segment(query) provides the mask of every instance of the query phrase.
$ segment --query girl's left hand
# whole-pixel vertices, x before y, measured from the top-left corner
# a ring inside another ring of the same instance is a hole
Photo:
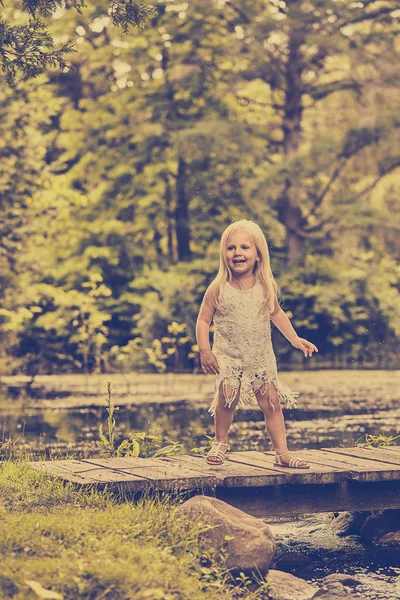
[[[305,357],[310,356],[312,356],[313,352],[318,352],[318,348],[315,345],[303,338],[296,336],[296,338],[291,342],[294,347],[299,349],[304,352]]]

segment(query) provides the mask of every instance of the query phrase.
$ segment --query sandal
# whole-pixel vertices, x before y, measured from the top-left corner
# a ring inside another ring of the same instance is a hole
[[[214,441],[209,452],[206,457],[206,462],[210,465],[214,465],[218,466],[223,464],[225,461],[225,455],[227,447],[227,444],[222,442]],[[215,460],[210,461],[209,458],[217,459],[217,461]]]
[[[289,451],[284,452],[286,453],[279,454],[275,453],[275,459],[274,466],[285,467],[291,468],[306,469],[310,468],[310,464],[305,461],[304,460],[297,457],[291,452]],[[291,458],[289,463],[287,464],[282,463],[281,459],[280,457],[285,455],[288,454],[293,458]],[[299,463],[301,462],[306,463],[304,466],[300,466]]]

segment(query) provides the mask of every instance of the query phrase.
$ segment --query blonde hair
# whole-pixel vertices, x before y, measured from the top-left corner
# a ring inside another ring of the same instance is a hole
[[[211,299],[216,308],[220,308],[220,304],[223,292],[226,282],[232,283],[232,273],[228,265],[226,258],[226,252],[230,236],[239,230],[245,230],[256,247],[258,258],[254,267],[253,273],[257,280],[263,287],[265,299],[265,306],[268,307],[270,313],[272,313],[280,295],[280,290],[275,280],[271,269],[269,252],[267,242],[264,234],[260,227],[254,221],[246,219],[240,219],[232,223],[226,228],[222,234],[220,244],[220,264],[218,272],[210,287]]]

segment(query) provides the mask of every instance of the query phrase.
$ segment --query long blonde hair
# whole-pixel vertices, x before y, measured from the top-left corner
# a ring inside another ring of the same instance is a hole
[[[241,219],[233,222],[226,228],[222,234],[220,244],[220,264],[218,272],[210,287],[211,297],[213,303],[216,308],[220,308],[220,304],[223,292],[226,282],[232,283],[232,273],[228,265],[226,258],[226,252],[230,236],[238,230],[245,230],[256,247],[258,258],[254,267],[253,273],[257,281],[263,286],[265,301],[265,306],[268,307],[270,313],[274,312],[275,304],[281,294],[272,272],[270,262],[270,257],[267,242],[263,232],[259,226],[254,221],[246,219]]]

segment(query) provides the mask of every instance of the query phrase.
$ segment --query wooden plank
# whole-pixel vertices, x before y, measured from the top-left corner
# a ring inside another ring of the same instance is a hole
[[[268,454],[257,451],[244,451],[242,452],[232,452],[227,454],[229,460],[234,463],[245,464],[265,469],[270,470],[277,473],[282,473],[282,468],[274,466],[274,453]]]
[[[317,462],[315,459],[315,450],[310,451],[302,450],[295,453],[298,458],[310,461],[310,469],[301,469],[293,467],[283,467],[274,465],[275,459],[275,455],[273,452],[263,453],[255,451],[249,451],[234,453],[232,460],[246,464],[255,462],[260,465],[264,465],[276,471],[280,472],[284,469],[285,471],[298,473],[315,472],[323,473],[324,471],[329,472],[341,469],[342,465],[337,465],[332,460],[332,465],[321,462]]]
[[[77,474],[82,473],[93,470],[104,468],[99,466],[88,466],[87,462],[77,459],[61,459],[63,460],[43,461],[39,461],[35,463],[32,463],[32,465],[41,465],[57,466],[66,470],[73,474]]]
[[[324,448],[323,450],[334,454],[338,454],[350,457],[368,459],[374,463],[386,463],[391,466],[395,470],[400,468],[400,463],[395,454],[381,448],[358,448],[353,447],[349,448]],[[375,466],[378,467],[378,464]],[[372,469],[373,465],[371,465]]]
[[[231,460],[238,462],[244,465],[255,463],[260,466],[264,465],[269,468],[273,468],[276,472],[285,473],[291,477],[286,478],[286,482],[296,483],[305,485],[319,483],[323,484],[336,482],[345,480],[349,475],[348,471],[343,469],[342,465],[333,464],[333,465],[320,464],[314,465],[310,460],[310,469],[304,469],[285,467],[274,467],[274,453],[267,454],[254,451],[247,451],[240,453],[233,453]],[[309,460],[309,455],[313,452],[301,451],[295,455],[304,460]]]
[[[333,469],[329,467],[323,467],[313,470],[304,470],[289,468],[271,467],[273,460],[259,452],[250,453],[258,456],[248,458],[245,456],[251,452],[245,452],[243,453],[231,453],[229,460],[224,465],[216,467],[209,466],[204,462],[203,473],[216,473],[217,485],[231,487],[248,487],[264,485],[268,486],[293,482],[302,484],[315,483],[329,483],[333,481],[339,481],[346,479],[346,473],[342,473],[337,469]],[[194,461],[200,462],[198,458],[187,456],[184,461],[187,464],[192,465]],[[259,471],[253,471],[254,467]],[[260,478],[262,475],[262,484]],[[252,475],[251,479],[248,475]]]
[[[385,450],[392,451],[396,453],[398,455],[400,455],[400,446],[384,446]]]
[[[297,451],[296,455],[317,465],[328,465],[338,468],[347,473],[347,478],[361,481],[372,480],[380,481],[388,479],[388,474],[394,473],[393,478],[399,478],[398,468],[395,465],[384,462],[378,462],[376,459],[372,460],[364,455],[360,456],[349,455],[349,453],[339,453],[331,452],[333,449]]]
[[[121,458],[101,459],[92,459],[91,464],[108,468],[116,473],[123,474],[134,475],[145,483],[147,481],[147,487],[155,487],[161,490],[170,490],[183,489],[187,490],[196,489],[202,489],[215,486],[218,482],[213,474],[201,475],[198,470],[194,470],[185,466],[184,471],[180,464],[171,463],[165,459],[139,459],[135,457],[119,457]]]
[[[218,486],[235,487],[267,486],[290,483],[329,483],[333,481],[344,480],[347,473],[341,473],[338,468],[324,467],[304,470],[289,468],[274,467],[272,458],[261,453],[255,452],[229,453],[229,459],[221,466],[209,466],[203,459],[203,473],[216,473]],[[180,457],[182,463],[192,465],[201,461],[198,457]]]
[[[162,491],[201,489],[208,487],[215,487],[216,481],[214,476],[199,477],[197,473],[184,473],[179,469],[163,464],[159,466],[147,467],[141,470],[139,474],[130,469],[108,469],[104,466],[78,472],[72,470],[72,465],[67,466],[57,464],[58,461],[44,461],[40,463],[33,463],[34,468],[39,468],[35,465],[40,465],[40,470],[52,475],[84,485],[99,484],[121,484],[120,488],[129,491],[137,491],[147,489],[158,489]]]
[[[234,486],[238,485],[248,487],[266,485],[273,485],[287,482],[290,477],[285,473],[281,473],[258,467],[236,464],[228,460],[223,465],[209,466],[201,457],[183,456],[179,458],[181,465],[193,466],[196,468],[201,468],[203,473],[210,473],[214,474],[217,485],[226,486]]]
[[[165,465],[165,461],[163,459],[153,458],[131,457],[118,457],[100,458],[94,457],[96,458],[85,459],[81,459],[82,462],[98,467],[103,467],[119,469],[143,469],[155,466],[161,467]]]
[[[218,467],[221,478],[217,484],[229,487],[244,487],[267,486],[290,483],[320,483],[325,475],[326,482],[330,482],[344,479],[344,475],[341,475],[337,469],[332,469],[328,467],[317,470],[303,470],[291,468],[274,467],[272,459],[261,453],[255,452],[246,452],[242,453],[229,453],[229,460],[222,466]],[[251,459],[247,458],[247,454],[251,454]]]
[[[195,456],[185,455],[173,457],[179,460],[184,464],[193,465],[194,468],[198,468],[205,472],[211,470],[214,472],[216,467],[222,468],[218,465],[209,465],[204,458]],[[237,463],[241,464],[244,461],[236,460],[236,456],[240,454],[250,454],[250,452],[243,453],[227,453],[226,458],[226,462],[222,466],[226,474],[228,469],[233,473],[237,472],[235,465]],[[281,474],[281,470],[275,467],[269,467],[264,461],[264,464],[255,460],[247,463],[250,466],[269,473],[270,471],[271,475],[277,474]],[[261,454],[262,453],[255,452],[256,455]]]
[[[42,462],[33,463],[32,467],[47,474],[59,477],[65,480],[85,485],[101,484],[124,481],[136,481],[141,484],[142,480],[132,475],[122,474],[121,476],[112,471],[103,468],[87,473],[74,472],[64,466],[57,464],[57,461],[40,461]]]

